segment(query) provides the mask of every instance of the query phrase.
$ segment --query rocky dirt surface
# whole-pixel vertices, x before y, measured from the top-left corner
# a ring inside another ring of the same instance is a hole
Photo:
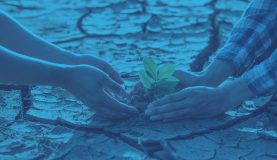
[[[149,122],[142,114],[125,121],[111,121],[102,119],[96,116],[94,112],[73,97],[66,91],[60,88],[44,86],[1,86],[0,87],[0,160],[27,159],[42,159],[89,160],[94,159],[105,160],[110,159],[117,160],[150,160],[154,159],[171,160],[214,160],[269,160],[277,158],[277,130],[276,126],[277,118],[277,100],[276,96],[260,97],[249,101],[219,117],[213,119],[192,121],[187,120],[167,123]],[[141,60],[144,55],[154,58],[158,63],[165,62],[175,62],[179,69],[196,71],[200,71],[214,56],[216,51],[223,45],[234,24],[238,19],[250,0],[131,0],[85,0],[81,1],[67,0],[56,1],[52,0],[0,0],[0,9],[9,13],[33,32],[64,48],[80,54],[91,54],[106,60],[120,72],[130,90],[138,79],[138,71],[142,66]]]

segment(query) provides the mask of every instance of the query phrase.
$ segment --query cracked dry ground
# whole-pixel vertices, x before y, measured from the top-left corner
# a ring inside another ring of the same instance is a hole
[[[2,86],[0,92],[0,160],[27,159],[47,159],[84,160],[97,159],[101,160],[114,159],[126,159],[143,160],[158,159],[169,160],[173,159],[204,160],[266,160],[277,159],[276,127],[277,117],[277,100],[274,96],[260,97],[249,101],[222,116],[208,120],[186,121],[162,124],[157,122],[150,122],[139,116],[128,120],[115,122],[96,118],[94,113],[75,99],[67,92],[59,88],[36,86],[31,87],[21,86]],[[138,79],[137,72],[141,67],[141,57],[150,56],[158,62],[175,62],[179,69],[199,71],[212,60],[217,49],[223,45],[233,25],[238,19],[250,0],[126,0],[85,0],[81,1],[67,0],[56,1],[52,0],[0,0],[0,9],[9,13],[36,34],[64,48],[80,54],[88,53],[106,60],[120,72],[130,90]]]

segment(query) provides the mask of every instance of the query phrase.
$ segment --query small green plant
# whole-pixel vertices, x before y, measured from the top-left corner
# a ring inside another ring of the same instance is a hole
[[[178,83],[179,81],[176,77],[172,76],[175,71],[175,65],[170,63],[163,64],[159,66],[150,58],[145,58],[143,59],[144,69],[139,72],[139,74],[140,80],[143,85],[143,89],[146,96],[153,100],[153,99],[157,99],[162,97],[167,94],[171,93],[175,91],[175,87]]]

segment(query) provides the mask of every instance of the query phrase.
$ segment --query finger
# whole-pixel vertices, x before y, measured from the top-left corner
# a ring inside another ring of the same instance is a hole
[[[106,96],[106,92],[105,94],[104,91],[100,90],[94,91],[98,93],[92,97],[90,96],[93,94],[86,94],[84,90],[82,91],[85,93],[81,94],[85,96],[79,96],[77,95],[81,101],[82,100],[84,103],[84,104],[90,107],[96,111],[97,113],[97,115],[99,115],[102,117],[110,119],[120,119],[127,118],[131,115],[129,115],[123,112],[119,112],[115,110],[110,109],[104,102],[108,100],[109,99],[105,99],[102,97]]]
[[[141,82],[137,83],[134,87],[135,91],[136,90],[142,87],[143,86]]]
[[[141,87],[142,89],[142,83],[138,82],[140,83],[138,83],[133,87],[135,88],[131,91],[130,95],[135,95],[139,93],[140,89]]]
[[[103,61],[101,61],[99,67],[99,68],[109,75],[113,80],[121,84],[123,84],[123,81],[119,73],[114,70],[109,64]]]
[[[183,78],[184,80],[185,72],[180,70],[176,70],[173,75],[177,78],[182,82]]]
[[[118,72],[117,72],[106,62],[100,59],[90,55],[83,55],[85,56],[81,56],[83,62],[86,62],[86,64],[91,65],[95,67],[96,67],[101,70],[107,74],[115,81],[121,84],[123,83],[123,81]]]
[[[171,103],[169,103],[164,105],[151,108],[149,108],[147,109],[145,114],[151,116],[165,113],[169,112],[173,112],[177,110],[185,109],[186,108],[190,108],[198,104],[198,100],[193,98],[187,98],[177,102]]]
[[[155,101],[148,105],[148,108],[151,108],[163,105],[169,103],[173,103],[177,101],[181,100],[186,97],[183,96],[183,93],[180,91],[181,92],[177,92],[170,95],[166,96],[163,98],[159,100]]]
[[[179,118],[182,117],[187,114],[188,111],[189,113],[190,108],[186,108],[184,109],[175,111],[161,114],[152,116],[150,116],[150,120],[155,121],[156,121],[160,120],[165,121],[169,119],[175,118]]]
[[[169,112],[174,112],[174,111],[182,109],[186,107],[184,104],[184,101],[177,101],[177,102],[165,104],[166,105],[158,106],[146,109],[145,114],[151,116],[151,115],[155,115]]]
[[[109,96],[102,90],[96,90],[97,94],[92,97],[91,96],[92,94],[83,93],[84,96],[79,96],[80,98],[84,103],[86,105],[90,107],[100,114],[101,115],[107,115],[112,118],[115,117],[120,117],[125,118],[131,115],[129,115],[123,112],[119,112],[113,109],[113,105],[107,105],[105,102],[110,100],[111,99],[117,102],[118,103],[120,103],[116,101],[116,100]],[[118,115],[118,116],[116,115],[117,113]]]
[[[179,82],[179,86],[183,87],[196,86],[194,85],[199,84],[199,80],[200,76],[199,76],[200,74],[195,73],[187,71],[185,71],[177,70],[176,72],[175,70],[174,76],[180,80]]]
[[[137,109],[133,107],[120,102],[115,99],[109,95],[105,93],[104,93],[102,97],[102,100],[105,105],[105,107],[109,108],[112,112],[112,110],[114,111],[121,112],[126,114],[133,115],[138,113],[138,110]]]
[[[120,85],[106,75],[104,74],[102,74],[102,78],[100,78],[99,82],[103,87],[104,88],[110,92],[120,95],[124,97],[127,97],[128,94],[127,93]]]

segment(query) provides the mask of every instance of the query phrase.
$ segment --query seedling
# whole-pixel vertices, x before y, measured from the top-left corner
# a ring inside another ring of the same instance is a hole
[[[163,64],[159,66],[150,58],[145,58],[143,59],[144,69],[139,72],[139,74],[140,80],[143,85],[143,88],[144,94],[152,100],[155,100],[175,91],[175,87],[178,83],[179,81],[176,77],[172,76],[175,71],[175,65],[170,63]]]

